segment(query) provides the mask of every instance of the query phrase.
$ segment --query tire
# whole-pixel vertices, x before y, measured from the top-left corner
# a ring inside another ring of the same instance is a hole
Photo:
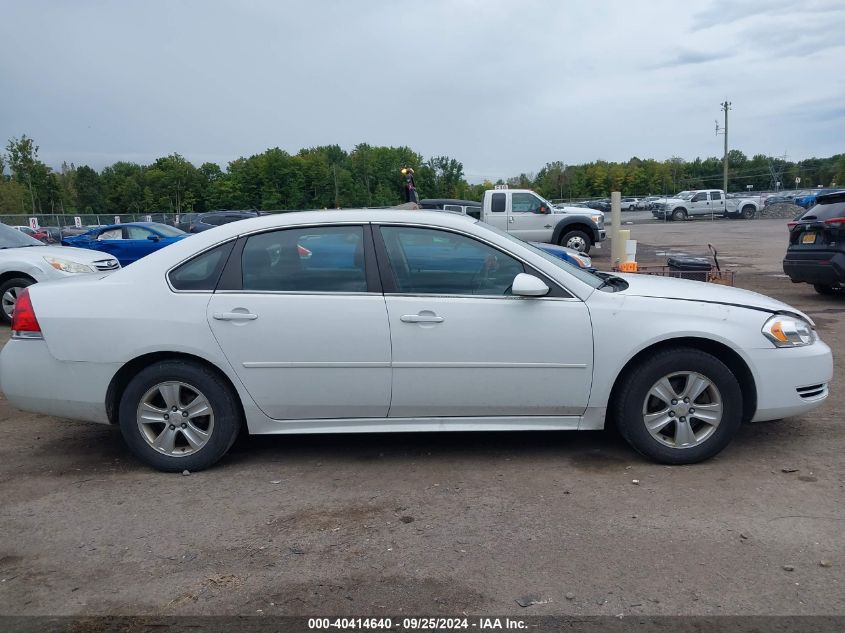
[[[18,277],[9,279],[0,285],[0,301],[2,305],[0,309],[0,322],[6,325],[11,325],[11,320],[12,312],[17,299],[17,296],[21,290],[35,283],[33,279],[26,277]]]
[[[741,209],[741,217],[746,220],[754,219],[756,215],[756,209],[751,205],[747,205]]]
[[[819,294],[824,295],[832,295],[837,294],[837,288],[821,284],[814,284],[813,286],[815,291]]]
[[[743,399],[739,383],[728,367],[713,355],[696,349],[677,347],[659,351],[627,373],[620,384],[611,407],[620,433],[633,448],[650,459],[665,464],[690,464],[700,462],[714,456],[728,445],[740,426],[743,412]],[[682,398],[686,389],[700,384],[701,377],[709,384],[686,405]],[[668,394],[660,382],[668,379],[671,396],[679,395],[675,404],[653,395],[655,390]],[[695,404],[699,407],[698,415],[705,413],[717,423],[707,422],[696,415]],[[651,420],[657,433],[648,430],[645,417],[652,416]],[[717,413],[721,419],[715,420]]]
[[[585,254],[588,254],[591,246],[591,239],[584,231],[578,230],[573,230],[564,233],[560,240],[559,245],[577,250]]]
[[[673,221],[683,221],[687,219],[687,214],[686,210],[682,209],[676,209],[672,212],[671,217]]]
[[[199,471],[212,466],[224,456],[236,439],[242,425],[242,418],[236,394],[225,380],[214,371],[198,363],[182,360],[166,360],[154,364],[138,372],[125,389],[119,404],[119,423],[122,435],[131,452],[147,465],[164,472]],[[204,410],[192,395],[202,397],[208,406]],[[144,402],[148,405],[142,419],[139,413]],[[171,425],[172,415],[177,421]],[[159,448],[154,448],[153,443],[159,444]]]

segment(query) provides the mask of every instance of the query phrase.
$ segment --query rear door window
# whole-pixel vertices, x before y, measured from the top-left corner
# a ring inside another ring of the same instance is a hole
[[[493,212],[504,212],[506,209],[506,193],[492,193],[491,210]]]
[[[320,227],[277,230],[250,236],[244,246],[241,263],[242,277],[242,290],[247,291],[315,292],[367,292],[364,247],[364,230],[362,226],[346,226],[342,227]]]

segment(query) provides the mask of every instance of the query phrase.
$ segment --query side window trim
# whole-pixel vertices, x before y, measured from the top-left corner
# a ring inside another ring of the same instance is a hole
[[[550,289],[549,294],[542,298],[572,299],[577,298],[555,281],[518,256],[504,251],[501,247],[474,236],[449,228],[420,225],[394,224],[388,222],[381,224],[373,225],[373,235],[382,287],[384,294],[392,294],[410,296],[444,296],[468,298],[484,298],[489,296],[506,299],[520,299],[515,297],[492,295],[482,295],[460,294],[438,295],[422,293],[402,293],[397,286],[385,243],[381,231],[381,226],[410,227],[438,230],[462,236],[482,243],[500,252],[504,255],[517,260],[525,267],[525,273],[539,277]]]
[[[335,224],[317,225],[312,227],[296,225],[276,227],[239,236],[234,247],[231,252],[218,282],[215,292],[238,293],[242,292],[249,293],[258,291],[243,290],[242,257],[244,248],[248,239],[253,236],[265,233],[286,230],[294,230],[304,228],[359,227],[363,229],[363,237],[365,276],[367,287],[366,294],[382,294],[382,285],[377,258],[374,248],[372,227],[369,223],[361,224],[353,224]],[[315,294],[312,292],[278,291],[279,294]],[[348,294],[340,292],[323,294]]]

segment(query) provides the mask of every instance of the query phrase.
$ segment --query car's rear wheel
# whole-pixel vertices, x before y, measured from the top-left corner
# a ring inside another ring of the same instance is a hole
[[[749,220],[754,218],[756,214],[755,208],[751,205],[746,205],[742,210],[741,214],[743,219]]]
[[[671,216],[673,221],[684,221],[687,217],[687,212],[683,209],[677,209],[673,211]]]
[[[578,230],[573,230],[564,234],[560,241],[560,245],[569,248],[576,250],[585,254],[589,252],[591,244],[589,236],[584,231]]]
[[[661,463],[674,464],[690,464],[705,460],[717,454],[727,446],[741,425],[743,401],[739,383],[730,369],[716,357],[700,350],[688,348],[673,348],[660,351],[628,372],[619,386],[613,406],[618,428],[621,434],[631,446],[644,455]]]
[[[25,288],[35,283],[32,279],[24,277],[18,277],[9,279],[0,285],[0,303],[2,303],[2,308],[0,311],[0,321],[7,325],[11,323],[13,312],[20,292]]]
[[[832,286],[820,284],[814,284],[814,288],[816,292],[822,295],[835,295],[840,290]]]
[[[152,467],[165,472],[196,471],[210,467],[223,457],[235,441],[242,424],[240,409],[237,405],[237,396],[226,381],[214,371],[198,363],[181,360],[167,360],[152,365],[142,370],[130,381],[121,398],[119,410],[119,422],[122,434],[131,451],[141,460]]]

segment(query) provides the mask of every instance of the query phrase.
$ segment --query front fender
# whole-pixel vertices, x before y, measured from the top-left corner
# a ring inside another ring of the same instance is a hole
[[[566,229],[574,225],[581,225],[588,229],[594,243],[602,240],[601,239],[600,231],[597,225],[591,218],[584,216],[574,216],[561,219],[555,226],[552,237],[552,243],[556,244],[560,243],[560,239]]]

